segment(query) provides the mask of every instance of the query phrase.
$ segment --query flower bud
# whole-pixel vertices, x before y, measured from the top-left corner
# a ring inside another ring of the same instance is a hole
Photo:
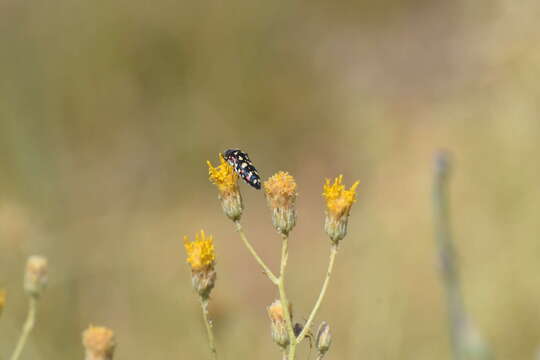
[[[275,229],[283,235],[287,235],[292,230],[296,223],[296,219],[295,204],[297,195],[296,191],[297,185],[293,177],[286,172],[280,171],[268,179],[264,184],[264,189],[266,196],[268,205],[272,211],[272,222]]]
[[[228,218],[234,221],[240,220],[243,210],[242,198],[239,190],[238,181],[238,175],[230,165],[226,162],[220,153],[220,165],[214,168],[208,160],[207,163],[209,170],[209,179],[218,189],[219,194],[218,196],[220,200],[223,211]]]
[[[332,340],[330,329],[330,327],[326,321],[324,321],[320,324],[316,337],[316,346],[318,350],[320,355],[323,356],[329,350]]]
[[[326,200],[326,207],[325,230],[332,242],[332,243],[336,245],[346,236],[347,230],[348,219],[352,205],[356,200],[356,189],[359,183],[358,181],[353,184],[349,190],[346,190],[344,185],[342,185],[342,175],[335,179],[333,184],[331,186],[329,178],[323,187],[323,195]]]
[[[271,335],[274,342],[282,348],[286,348],[290,343],[289,339],[289,335],[287,329],[287,325],[284,312],[280,300],[275,300],[267,309],[268,315],[270,319],[271,323]],[[292,307],[289,303],[289,313],[292,318]]]
[[[113,331],[105,327],[99,327],[89,326],[89,328],[83,332],[82,338],[82,342],[85,349],[85,360],[112,360],[113,358],[116,343]]]
[[[27,261],[24,282],[24,288],[28,295],[37,298],[43,291],[47,284],[48,266],[48,262],[46,258],[38,255],[34,255],[29,257]]]

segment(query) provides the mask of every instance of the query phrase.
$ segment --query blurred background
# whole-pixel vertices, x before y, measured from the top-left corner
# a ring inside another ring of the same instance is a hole
[[[7,305],[0,321],[0,356],[10,354],[26,314],[27,299],[21,287],[25,259],[36,252],[50,258],[49,287],[40,302],[37,325],[23,356],[34,359],[82,359],[80,332],[90,324],[114,328],[118,340],[117,359],[205,359],[209,357],[198,301],[193,291],[181,239],[203,228],[215,237],[218,279],[210,308],[222,359],[278,359],[280,354],[270,337],[266,308],[278,295],[241,243],[232,224],[221,212],[216,190],[207,180],[206,159],[216,163],[218,153],[235,146],[248,152],[264,179],[281,169],[291,172],[299,183],[298,224],[292,234],[288,286],[297,321],[306,319],[322,284],[329,247],[323,228],[324,204],[321,196],[323,179],[343,174],[347,184],[362,180],[330,287],[318,319],[330,322],[335,337],[327,359],[451,359],[444,294],[438,272],[430,200],[434,152],[440,148],[450,149],[455,164],[451,185],[451,207],[466,306],[480,331],[500,359],[532,359],[540,343],[539,226],[540,84],[540,4],[536,1],[495,0],[339,2],[315,1],[79,1],[1,0],[0,4],[0,285],[8,291]],[[262,193],[242,185],[246,210],[242,220],[248,236],[272,268],[277,268],[280,246]],[[308,345],[304,343],[300,358],[307,357]]]

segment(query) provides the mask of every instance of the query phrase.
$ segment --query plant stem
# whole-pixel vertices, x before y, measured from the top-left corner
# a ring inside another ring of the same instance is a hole
[[[17,360],[22,352],[28,336],[32,330],[34,326],[35,322],[36,311],[37,305],[37,298],[34,296],[30,296],[29,303],[29,307],[27,317],[25,322],[23,326],[22,332],[20,336],[15,349],[10,359],[11,360]]]
[[[462,331],[467,321],[459,284],[459,275],[457,269],[455,254],[450,232],[448,203],[447,194],[449,171],[448,159],[446,154],[441,153],[437,155],[435,167],[433,195],[433,206],[436,238],[439,254],[440,269],[447,301],[451,343],[456,360],[462,360],[462,348],[460,332]]]
[[[298,344],[303,340],[310,328],[325,295],[331,276],[338,248],[338,244],[332,244],[330,253],[329,258],[329,262],[327,271],[325,279],[322,286],[321,291],[316,302],[312,311],[309,316],[307,321],[299,335],[296,340]]]
[[[263,269],[263,271],[274,284],[278,285],[279,280],[259,256],[251,244],[248,240],[243,231],[243,229],[239,221],[235,221],[236,228],[240,236],[244,243],[255,259]]]
[[[208,337],[210,351],[212,352],[213,359],[217,360],[217,353],[214,340],[213,331],[212,329],[213,327],[211,320],[208,317],[208,298],[204,298],[202,297],[200,298],[203,317]]]
[[[448,154],[441,152],[436,156],[433,191],[433,207],[436,241],[439,253],[440,270],[447,301],[450,338],[455,360],[463,360],[472,358],[479,359],[492,359],[491,349],[484,343],[467,313],[465,307],[461,287],[457,261],[451,234],[448,198],[448,181],[450,169]]]
[[[288,350],[289,348],[288,360],[295,360],[295,352],[297,343],[296,338],[294,331],[292,322],[292,318],[289,307],[289,302],[286,294],[285,287],[285,272],[288,259],[288,236],[283,234],[282,239],[282,249],[281,256],[280,275],[278,283],[278,287],[280,296],[280,300],[283,310],[290,342]]]

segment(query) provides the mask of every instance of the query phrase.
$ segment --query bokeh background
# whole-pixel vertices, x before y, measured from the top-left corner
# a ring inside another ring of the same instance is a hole
[[[329,245],[322,228],[324,209],[321,193],[324,178],[344,174],[346,184],[361,179],[359,199],[352,212],[348,236],[343,242],[329,292],[318,319],[330,321],[335,339],[327,359],[451,359],[443,289],[439,279],[430,200],[434,152],[440,148],[450,149],[454,163],[451,191],[452,218],[466,305],[475,323],[500,359],[532,359],[540,343],[539,217],[540,93],[540,4],[534,0],[378,1],[341,2],[313,1],[144,1],[3,0],[0,4],[0,284],[8,291],[8,303],[0,322],[0,356],[10,354],[26,312],[27,300],[20,285],[27,255],[44,253],[50,260],[50,284],[40,303],[37,325],[23,356],[28,359],[82,359],[80,332],[90,324],[105,325],[117,331],[117,359],[207,359],[208,353],[197,297],[193,294],[181,239],[203,228],[216,237],[218,280],[210,307],[222,359],[277,359],[281,355],[271,340],[265,307],[278,296],[240,242],[230,222],[222,215],[215,190],[207,180],[206,159],[216,162],[218,153],[233,146],[247,150],[264,179],[280,169],[293,173],[299,185],[298,224],[292,235],[288,287],[298,321],[307,318],[323,279]],[[279,245],[262,192],[242,186],[246,208],[243,221],[247,234],[272,267],[278,265]],[[299,358],[305,358],[308,348],[305,344]]]

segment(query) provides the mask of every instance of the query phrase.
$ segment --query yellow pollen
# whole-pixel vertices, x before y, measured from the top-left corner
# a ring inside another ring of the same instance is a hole
[[[356,200],[356,189],[359,185],[359,181],[356,181],[348,191],[342,183],[343,175],[338,176],[340,177],[334,179],[333,185],[328,178],[323,187],[323,195],[326,200],[327,209],[330,214],[338,218],[348,214],[353,204]]]
[[[209,160],[207,162],[209,174],[209,178],[212,183],[217,186],[220,192],[225,195],[233,193],[238,191],[238,175],[230,165],[226,162],[221,154],[219,153],[220,165],[213,167]]]
[[[293,206],[297,195],[296,191],[297,185],[293,176],[292,176],[286,172],[280,171],[275,174],[266,181],[264,183],[264,190],[272,207],[288,207]]]
[[[184,236],[184,246],[186,250],[187,254],[187,261],[190,265],[193,271],[199,271],[213,267],[215,259],[215,255],[212,236],[206,237],[204,231],[201,229],[200,234],[196,234],[195,241],[190,242],[187,236]]]
[[[6,291],[2,289],[0,289],[0,313],[1,313],[3,308],[4,308],[6,300]]]
[[[114,350],[115,344],[114,333],[109,329],[105,327],[95,326],[90,325],[88,329],[83,332],[83,344],[87,350],[96,356],[98,356],[101,358],[106,355],[111,354]]]

